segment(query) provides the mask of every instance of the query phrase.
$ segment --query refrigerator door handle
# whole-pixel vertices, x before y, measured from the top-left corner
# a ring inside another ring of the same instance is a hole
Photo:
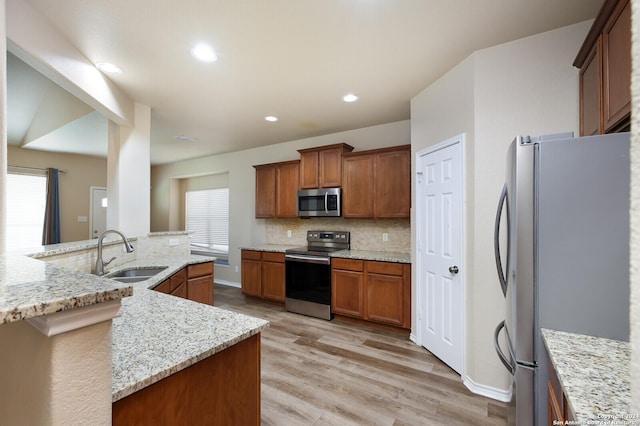
[[[510,248],[511,233],[509,207],[508,196],[508,188],[506,183],[504,184],[498,205],[495,221],[494,230],[494,253],[498,275],[503,295],[506,296],[507,288],[507,283],[506,274],[508,274],[510,263],[511,252]],[[501,258],[500,241],[500,233],[502,213],[506,207],[507,242],[506,263],[506,269],[503,269]]]
[[[511,357],[507,358],[500,347],[499,342],[499,335],[503,328],[505,328],[505,322],[503,319],[498,325],[494,333],[494,346],[497,353],[501,361],[506,368],[512,376],[515,372],[515,363],[511,359]],[[507,339],[509,339],[508,332],[507,334]],[[508,342],[509,346],[511,344]]]

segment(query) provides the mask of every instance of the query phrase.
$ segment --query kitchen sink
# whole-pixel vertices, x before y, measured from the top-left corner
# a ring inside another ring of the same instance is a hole
[[[111,274],[107,274],[106,277],[121,282],[129,283],[143,281],[151,278],[157,274],[168,268],[166,267],[147,267],[145,268],[137,268],[125,269]]]

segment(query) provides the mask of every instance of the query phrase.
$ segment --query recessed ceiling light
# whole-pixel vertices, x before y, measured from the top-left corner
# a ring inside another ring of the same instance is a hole
[[[174,137],[176,140],[188,142],[193,142],[199,140],[196,138],[184,135],[179,135]]]
[[[274,122],[278,121],[278,118],[275,116],[267,116],[266,115],[265,120],[270,122]]]
[[[203,62],[215,62],[218,58],[212,47],[204,43],[200,43],[193,47],[191,51],[192,56],[199,60]]]
[[[100,70],[100,71],[111,74],[119,74],[123,72],[121,68],[114,64],[107,62],[99,62],[94,65]]]
[[[343,96],[342,100],[349,103],[357,101],[359,98],[358,96],[352,93],[346,94],[348,95]]]

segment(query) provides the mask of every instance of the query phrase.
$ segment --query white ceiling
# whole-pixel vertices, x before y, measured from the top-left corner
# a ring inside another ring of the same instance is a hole
[[[29,0],[32,6],[48,17],[54,26],[92,62],[109,61],[125,69],[123,73],[110,78],[133,100],[151,106],[151,157],[153,165],[186,158],[232,151],[401,120],[409,119],[410,99],[474,51],[595,17],[604,0],[206,0],[56,0]],[[210,43],[220,57],[217,62],[208,64],[195,61],[188,51],[199,41]],[[349,104],[341,101],[341,97],[350,92],[360,95],[360,101]],[[279,122],[270,123],[263,120],[266,115],[279,116]],[[198,139],[192,142],[175,140],[179,134]],[[82,152],[82,144],[77,144],[71,151]],[[9,99],[9,118],[13,108]]]

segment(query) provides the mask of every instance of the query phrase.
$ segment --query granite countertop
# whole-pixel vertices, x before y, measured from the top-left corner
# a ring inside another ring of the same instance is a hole
[[[411,253],[382,252],[378,251],[354,250],[341,250],[335,252],[329,253],[330,257],[378,261],[401,263],[411,263]],[[263,251],[280,252],[284,253],[288,249],[300,247],[300,246],[273,244],[261,244],[263,245],[258,245],[243,247],[241,249],[246,250]]]
[[[0,256],[0,324],[23,320],[40,316],[124,298],[132,295],[133,290],[131,286],[108,279],[77,271],[73,271],[54,265],[46,263],[21,255]]]
[[[114,402],[179,371],[256,334],[268,326],[268,321],[150,290],[157,285],[187,265],[210,261],[214,258],[194,255],[181,257],[143,257],[107,272],[111,274],[123,269],[168,266],[165,270],[148,280],[132,283],[134,290],[133,296],[122,301],[121,315],[113,320],[113,367],[112,400]]]
[[[570,406],[578,421],[585,422],[619,421],[619,424],[640,424],[640,418],[629,412],[631,399],[630,390],[630,344],[626,342],[552,330],[542,329],[545,344]]]

